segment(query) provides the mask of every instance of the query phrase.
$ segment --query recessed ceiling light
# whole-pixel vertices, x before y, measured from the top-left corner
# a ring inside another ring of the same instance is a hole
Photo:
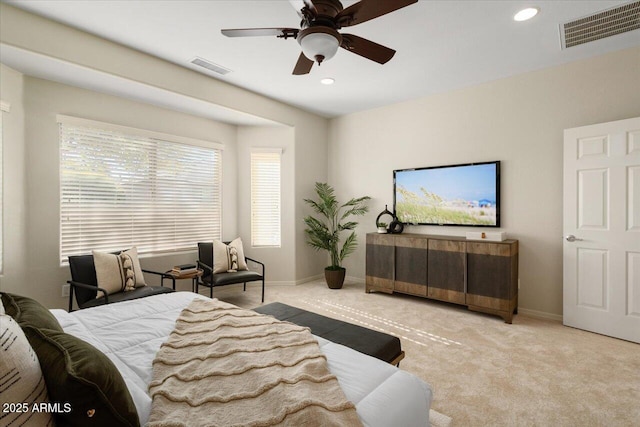
[[[539,10],[538,8],[526,8],[524,9],[519,11],[519,12],[515,14],[513,19],[516,21],[524,21],[528,20],[532,18],[538,14]]]
[[[321,83],[325,85],[332,85],[335,81],[335,79],[331,78],[324,78],[320,80]]]

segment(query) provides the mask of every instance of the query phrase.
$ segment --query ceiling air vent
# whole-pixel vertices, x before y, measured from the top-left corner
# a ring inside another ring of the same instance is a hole
[[[576,20],[561,25],[561,39],[563,49],[575,46],[629,31],[635,30],[640,28],[640,1],[635,1]]]
[[[191,63],[207,69],[214,72],[218,74],[225,75],[232,71],[228,69],[221,66],[208,61],[202,58],[197,57],[191,61]]]

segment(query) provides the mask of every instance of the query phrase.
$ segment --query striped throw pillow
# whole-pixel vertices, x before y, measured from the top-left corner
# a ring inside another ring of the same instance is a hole
[[[12,317],[1,313],[0,318],[0,401],[5,402],[1,415],[0,424],[14,426],[54,426],[53,415],[46,410],[42,411],[38,410],[44,408],[40,405],[49,403],[46,385],[37,356],[33,350],[21,328]]]
[[[137,253],[137,248],[134,247],[119,254],[104,253],[97,251],[92,251],[98,287],[105,289],[110,294],[125,291],[131,291],[139,287],[146,286]],[[98,292],[95,298],[99,298],[103,296],[103,292]]]

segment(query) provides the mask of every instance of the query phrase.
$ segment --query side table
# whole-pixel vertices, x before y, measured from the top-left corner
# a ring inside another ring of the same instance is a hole
[[[165,278],[172,280],[172,287],[175,291],[176,280],[180,280],[191,279],[192,283],[192,292],[195,292],[196,282],[203,274],[203,270],[199,269],[198,270],[185,273],[177,273],[176,271],[172,270],[167,271],[162,277],[161,281],[162,286]]]

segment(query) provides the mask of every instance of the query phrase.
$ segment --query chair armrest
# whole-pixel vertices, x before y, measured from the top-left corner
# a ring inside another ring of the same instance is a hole
[[[163,278],[171,279],[172,277],[172,276],[164,272],[160,272],[144,269],[142,269],[143,272],[157,275],[161,276]]]
[[[102,291],[104,295],[105,300],[105,304],[108,304],[108,298],[109,294],[108,291],[102,288],[95,286],[79,282],[71,281],[72,280],[66,282],[71,285],[70,286],[82,288],[91,290]]]
[[[248,257],[245,256],[245,259],[261,265],[264,266],[264,264],[263,263],[252,258]]]
[[[213,268],[202,262],[198,260],[197,261],[198,267],[208,273],[213,274]]]
[[[145,273],[148,273],[160,276],[160,284],[163,288],[164,286],[164,279],[174,280],[174,277],[169,274],[165,272],[160,272],[144,269],[141,270]],[[175,289],[175,280],[174,283],[174,291]]]
[[[262,275],[264,276],[265,267],[264,263],[263,263],[252,258],[248,257],[245,256],[245,260],[250,261],[254,263],[259,264],[261,267],[262,265]]]

